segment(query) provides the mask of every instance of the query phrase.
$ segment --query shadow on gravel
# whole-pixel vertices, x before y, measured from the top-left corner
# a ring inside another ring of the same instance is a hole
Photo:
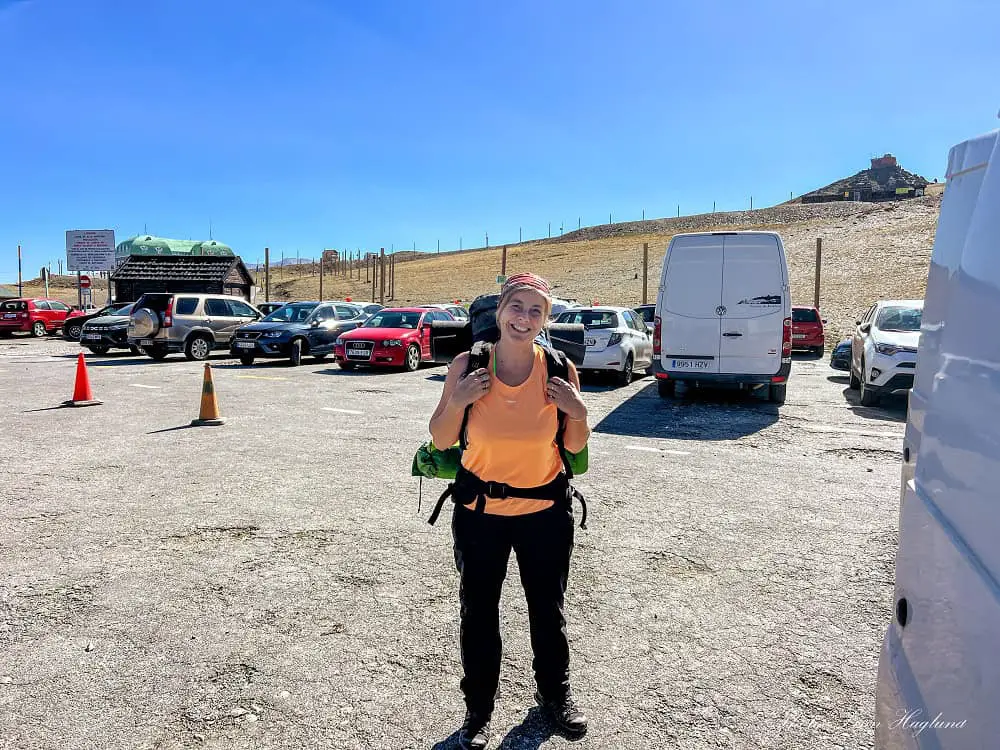
[[[846,387],[843,392],[844,397],[848,404],[851,411],[862,418],[900,423],[905,423],[907,419],[908,397],[904,395],[891,395],[883,396],[878,406],[872,407],[861,406],[859,392]]]
[[[821,354],[810,352],[795,351],[792,355],[793,360],[802,362],[817,361],[821,360],[825,357],[825,352]]]
[[[733,440],[756,433],[776,423],[779,418],[779,407],[767,402],[760,402],[745,392],[701,388],[695,389],[678,388],[676,397],[669,399],[658,396],[656,383],[652,382],[619,406],[594,427],[595,432],[628,436],[688,440]]]
[[[520,724],[512,728],[504,738],[499,746],[498,750],[537,750],[557,732],[538,707],[532,707]]]
[[[537,750],[553,736],[558,733],[548,721],[539,707],[531,707],[521,723],[510,730],[498,746],[498,750]],[[456,750],[460,747],[458,741],[458,731],[432,746],[431,750]]]

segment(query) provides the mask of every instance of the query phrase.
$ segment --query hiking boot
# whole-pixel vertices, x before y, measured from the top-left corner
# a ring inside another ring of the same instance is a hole
[[[544,699],[540,692],[535,692],[535,698],[537,703],[549,717],[552,722],[560,729],[570,735],[581,736],[586,733],[588,726],[588,721],[586,716],[578,706],[570,693],[557,699],[549,700]]]
[[[463,750],[484,750],[488,745],[490,738],[490,727],[491,715],[468,710],[458,736],[459,747]]]

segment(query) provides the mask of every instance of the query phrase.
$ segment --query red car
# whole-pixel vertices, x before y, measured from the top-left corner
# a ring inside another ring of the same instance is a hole
[[[21,298],[0,302],[0,336],[8,336],[15,332],[28,332],[37,337],[59,330],[71,311],[70,307],[59,300],[44,298]]]
[[[351,370],[357,365],[401,367],[408,371],[415,371],[421,363],[433,361],[430,344],[430,325],[434,320],[445,321],[455,320],[451,314],[443,310],[412,307],[408,308],[385,308],[373,313],[364,324],[339,336],[336,340],[334,350],[336,360],[342,369]]]
[[[792,348],[796,350],[807,350],[822,355],[825,349],[825,340],[824,325],[827,321],[821,318],[820,311],[816,307],[792,306]]]

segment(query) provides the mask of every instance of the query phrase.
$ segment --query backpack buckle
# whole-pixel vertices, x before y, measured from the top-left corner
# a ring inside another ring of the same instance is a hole
[[[492,499],[506,499],[507,495],[507,484],[491,481],[485,482],[486,488],[486,495]]]

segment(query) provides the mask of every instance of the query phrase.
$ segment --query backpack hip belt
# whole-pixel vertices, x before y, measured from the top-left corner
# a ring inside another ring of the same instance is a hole
[[[581,493],[570,485],[567,475],[562,473],[545,485],[529,488],[517,488],[502,482],[484,481],[461,466],[454,482],[449,484],[438,500],[428,521],[432,525],[436,522],[445,501],[450,497],[453,503],[464,505],[476,500],[475,513],[485,513],[486,498],[503,500],[512,497],[531,499],[549,500],[557,504],[564,503],[570,506],[574,497],[581,501],[582,511],[581,529],[586,529],[587,508],[585,499]]]

